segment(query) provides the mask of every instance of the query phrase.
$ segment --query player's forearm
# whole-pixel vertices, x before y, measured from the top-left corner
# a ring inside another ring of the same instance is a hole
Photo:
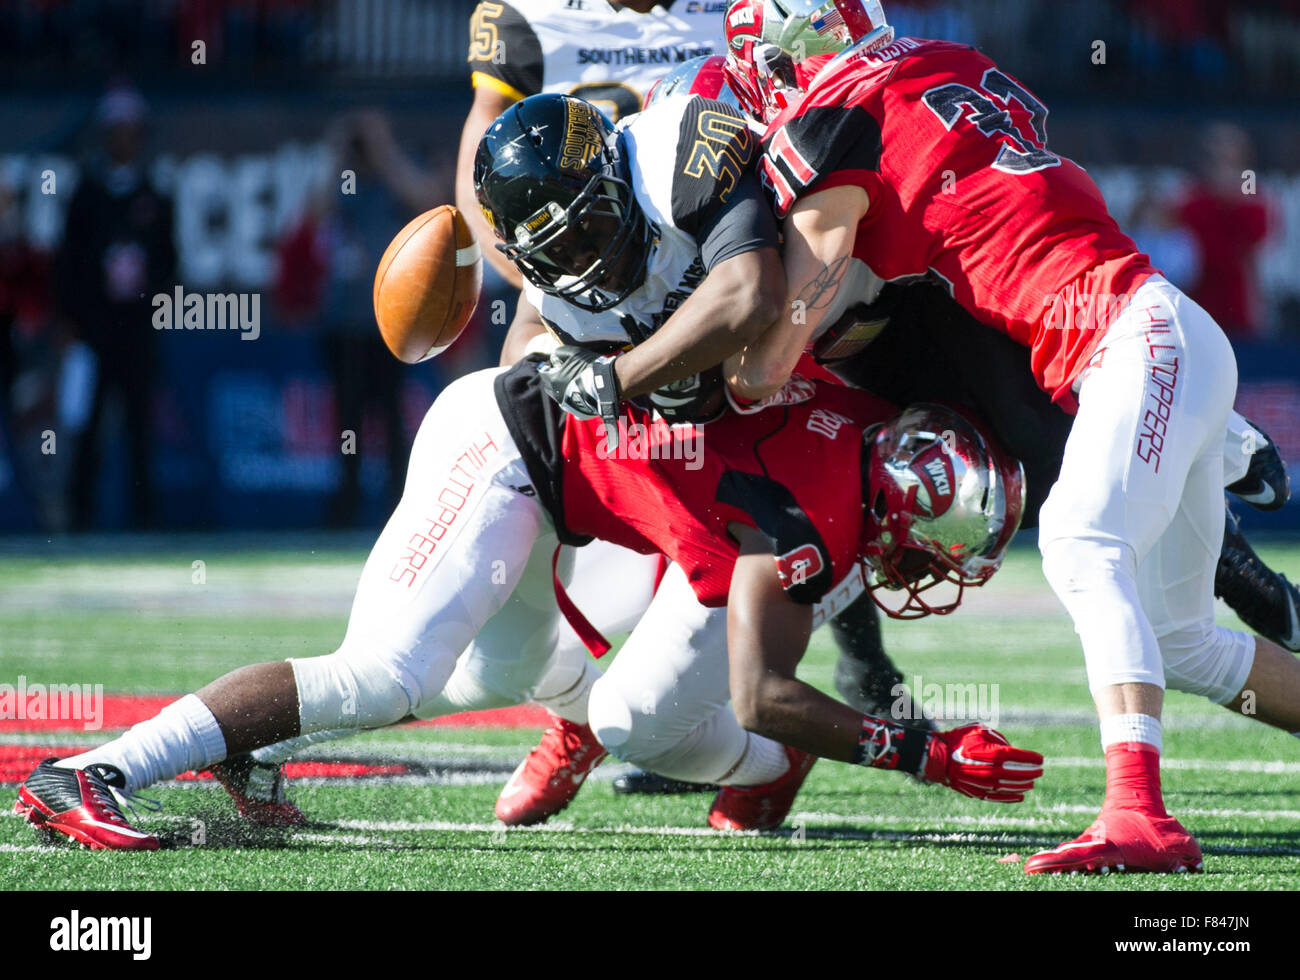
[[[854,762],[862,726],[862,714],[849,706],[831,698],[802,681],[769,675],[756,684],[751,698],[732,698],[739,723],[747,730],[820,757],[843,762]]]
[[[495,233],[481,213],[474,190],[473,177],[474,161],[479,141],[494,117],[488,108],[482,107],[476,102],[465,122],[458,154],[455,190],[456,205],[464,217],[475,238],[480,244],[483,256],[499,275],[517,290],[523,287],[522,277],[515,265],[494,247],[497,240]]]
[[[830,698],[796,678],[795,671],[806,650],[812,631],[813,607],[792,601],[780,580],[770,544],[756,529],[737,523],[728,528],[740,544],[742,552],[733,571],[728,600],[727,630],[730,690],[735,713],[743,728],[822,757],[847,762],[853,761],[861,726],[862,714]]]
[[[515,316],[509,328],[503,347],[500,359],[500,366],[507,367],[515,364],[527,354],[529,342],[545,332],[545,327],[536,309],[522,294],[519,299]]]
[[[812,195],[798,204],[786,220],[783,261],[787,282],[788,304],[754,343],[730,358],[724,366],[724,375],[733,391],[746,399],[762,399],[783,387],[813,337],[817,335],[837,296],[851,260],[858,223],[867,208],[866,194],[858,187],[838,187]]]
[[[774,249],[762,249],[721,262],[678,310],[648,339],[617,359],[615,367],[621,395],[626,399],[652,392],[667,384],[685,379],[720,364],[753,341],[772,320],[781,303],[780,260]]]

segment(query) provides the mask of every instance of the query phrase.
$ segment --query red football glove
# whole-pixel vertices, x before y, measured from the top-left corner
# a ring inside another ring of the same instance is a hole
[[[933,733],[929,741],[923,774],[926,781],[941,783],[964,795],[1000,802],[1020,802],[1042,774],[1043,755],[1014,747],[999,732],[978,724],[971,724],[948,731]]]

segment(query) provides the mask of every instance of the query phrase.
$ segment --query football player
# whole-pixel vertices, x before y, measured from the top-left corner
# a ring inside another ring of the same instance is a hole
[[[525,272],[525,287],[513,330],[548,331],[558,339],[596,353],[633,345],[662,330],[684,339],[672,356],[647,365],[640,378],[622,380],[623,395],[644,395],[670,422],[710,419],[725,407],[718,361],[754,335],[781,304],[783,281],[773,221],[752,169],[756,143],[744,119],[731,106],[704,99],[670,97],[651,105],[615,133],[592,107],[572,97],[542,95],[511,106],[487,131],[477,151],[475,181],[483,213],[491,216],[501,250]],[[840,647],[853,653],[852,687],[862,710],[888,711],[900,676],[884,654],[873,605],[852,602],[830,624]]]
[[[711,761],[710,779],[724,784],[719,815],[759,826],[772,805],[787,811],[815,752],[833,759],[906,772],[981,799],[1018,802],[1041,774],[1042,756],[1012,747],[998,733],[974,724],[941,733],[862,715],[786,678],[779,688],[755,674],[751,665],[776,657],[793,667],[815,619],[814,604],[867,560],[883,583],[925,593],[930,579],[977,585],[996,569],[1022,506],[1019,473],[961,415],[923,408],[891,421],[888,403],[838,385],[796,384],[783,406],[747,415],[732,414],[707,427],[667,424],[647,411],[629,407],[619,417],[648,451],[612,459],[603,423],[567,416],[542,391],[536,358],[511,368],[476,372],[450,384],[431,407],[415,439],[404,495],[365,564],[342,646],[330,655],[240,667],[106,744],[74,757],[43,761],[21,786],[15,810],[39,830],[101,849],[153,850],[159,840],[126,820],[115,792],[129,800],[150,784],[298,734],[389,726],[436,699],[468,644],[512,645],[515,659],[549,660],[557,623],[553,602],[519,595],[549,581],[556,539],[578,544],[597,534],[637,551],[668,554],[717,639],[720,615],[730,615],[731,680],[748,732],[726,706],[728,681],[722,650],[695,650],[692,665],[674,659],[660,672],[691,671],[700,676],[652,683],[660,703],[612,692],[600,726],[612,740],[634,738],[646,715],[691,711],[689,730],[668,731],[652,718],[649,725],[661,739],[672,736],[675,763]],[[787,772],[781,784],[758,794],[747,789],[774,768]],[[616,685],[628,648],[601,684]],[[761,731],[786,732],[792,749],[761,735]],[[658,651],[649,643],[638,658],[653,665]],[[707,438],[706,455],[683,450]]]
[[[576,5],[564,0],[482,0],[474,10],[469,27],[469,58],[474,99],[462,131],[458,158],[456,201],[479,242],[491,240],[491,227],[478,213],[472,181],[474,154],[487,126],[514,103],[543,92],[575,95],[597,106],[612,123],[639,111],[650,88],[663,75],[686,60],[722,52],[722,0],[686,4],[648,0],[586,0]],[[504,256],[488,250],[486,259],[501,276],[517,287],[523,283],[518,271]],[[517,348],[508,345],[503,363],[513,363],[523,352],[524,336]]]
[[[476,7],[469,24],[469,57],[475,98],[462,130],[457,166],[456,199],[478,241],[490,241],[493,233],[476,206],[473,184],[474,153],[487,126],[511,105],[539,92],[574,94],[594,104],[613,123],[638,111],[656,81],[687,62],[722,50],[722,0],[693,3],[628,0],[622,3],[594,0],[575,5],[565,0],[484,1]],[[563,788],[576,792],[595,746],[581,724],[581,711],[569,711],[574,719],[555,714],[541,744],[506,785],[497,813],[506,822],[537,819],[565,802],[557,792]],[[654,556],[631,556],[598,541],[572,556],[574,571],[571,595],[576,608],[624,618],[635,607],[644,610],[663,570]],[[859,684],[870,684],[875,693],[888,692],[899,677],[884,653],[877,628],[854,645],[863,666],[854,672]],[[501,365],[510,365],[547,339],[535,319],[525,316],[513,321],[502,352]],[[678,792],[702,788],[635,771],[619,777],[613,786],[620,792]],[[509,284],[522,285],[516,266],[495,249],[487,249],[486,260]],[[459,669],[452,688],[463,688],[469,664]],[[465,708],[477,707],[481,699],[467,698]]]
[[[738,0],[730,51],[757,111],[769,119],[763,170],[787,229],[786,267],[809,315],[785,319],[728,365],[728,379],[742,395],[759,398],[781,382],[825,324],[822,318],[852,268],[895,282],[917,277],[939,282],[967,312],[1029,350],[1030,370],[1039,387],[1074,415],[1058,477],[1041,511],[1039,537],[1046,577],[1070,613],[1082,643],[1106,754],[1108,792],[1098,820],[1078,839],[1029,858],[1025,871],[1198,870],[1202,859],[1196,840],[1165,810],[1160,790],[1161,710],[1165,683],[1235,709],[1266,690],[1270,704],[1256,717],[1292,732],[1300,725],[1300,665],[1276,643],[1214,626],[1215,561],[1224,538],[1224,482],[1250,477],[1249,454],[1225,452],[1225,429],[1256,438],[1231,412],[1237,374],[1232,349],[1213,320],[1162,277],[1117,227],[1094,184],[1079,167],[1046,149],[1045,106],[1013,78],[968,46],[893,36],[875,0]]]
[[[667,70],[699,56],[722,50],[721,0],[690,4],[640,0],[623,2],[552,0],[485,0],[477,5],[469,21],[469,59],[474,98],[462,131],[457,165],[456,201],[478,240],[492,237],[475,204],[472,181],[473,155],[486,126],[513,103],[540,92],[575,93],[593,102],[612,122],[637,111],[647,91]],[[538,747],[511,777],[496,810],[506,823],[532,823],[563,807],[603,754],[586,726],[586,687],[600,674],[573,629],[562,626],[553,677],[539,689],[575,685],[563,700],[544,700],[552,719]],[[570,595],[577,609],[587,610],[605,631],[624,632],[650,602],[662,572],[661,561],[596,542],[575,554],[566,548],[562,560],[573,567]],[[303,815],[286,799],[283,761],[310,744],[332,738],[328,732],[229,759],[213,771],[244,814],[259,823],[302,823]],[[460,662],[443,695],[450,704],[465,712],[514,702],[515,691],[488,691],[482,677],[490,671],[473,656]],[[615,788],[627,792],[705,789],[636,772],[619,777]],[[392,145],[411,198],[427,197],[429,180]],[[502,366],[521,358],[535,336],[518,328],[511,331],[501,355]],[[499,253],[488,249],[486,259],[510,284],[520,285],[518,270]],[[888,662],[875,669],[876,685],[887,691],[895,678]]]

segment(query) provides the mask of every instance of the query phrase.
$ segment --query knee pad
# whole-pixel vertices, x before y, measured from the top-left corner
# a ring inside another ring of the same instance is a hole
[[[1256,644],[1252,636],[1222,627],[1207,625],[1170,634],[1158,640],[1164,665],[1167,685],[1173,689],[1203,696],[1219,704],[1227,704],[1243,689],[1253,664]]]
[[[422,702],[430,699],[443,688],[455,667],[457,654],[437,643],[425,643],[408,652],[364,650],[348,645],[327,656],[291,660],[298,692],[301,730],[303,734],[334,728],[377,728],[398,722]]]
[[[1136,579],[1136,562],[1130,547],[1116,542],[1074,538],[1055,538],[1042,545],[1044,575],[1070,615],[1083,649],[1090,690],[1096,693],[1100,688],[1123,683],[1146,683],[1163,688],[1165,678],[1156,637],[1140,602]]]
[[[1049,584],[1068,608],[1072,597],[1127,589],[1135,577],[1136,563],[1131,550],[1123,544],[1076,538],[1057,538],[1040,544],[1043,572]]]
[[[651,694],[647,693],[643,702],[639,703],[606,676],[602,676],[591,685],[587,708],[589,724],[601,744],[620,760],[639,765],[645,765],[673,749],[685,734],[672,731],[675,719],[667,712],[661,717],[659,708],[668,706],[657,703]]]
[[[589,724],[596,737],[607,750],[620,759],[624,759],[623,750],[633,741],[634,719],[634,709],[623,696],[617,686],[606,677],[602,677],[592,685],[588,703]]]

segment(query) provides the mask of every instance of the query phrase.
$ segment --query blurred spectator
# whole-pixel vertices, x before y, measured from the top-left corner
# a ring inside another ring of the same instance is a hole
[[[22,232],[21,216],[15,191],[7,182],[0,180],[0,425],[4,426],[12,439],[13,433],[9,422],[12,403],[11,392],[17,369],[15,335],[22,320],[29,322],[42,315],[48,278],[45,260],[29,244]]]
[[[103,140],[103,152],[86,167],[69,205],[61,248],[55,262],[56,294],[59,309],[94,355],[97,364],[86,429],[78,447],[72,480],[72,526],[84,530],[94,524],[105,407],[111,397],[120,400],[124,410],[128,465],[128,521],[132,527],[147,527],[153,519],[150,464],[152,422],[151,409],[155,370],[155,337],[151,322],[151,296],[172,289],[176,267],[172,203],[150,183],[141,154],[146,110],[142,96],[132,87],[111,87],[98,104],[97,121]]]
[[[5,445],[9,446],[14,470],[47,530],[60,530],[59,509],[62,497],[61,487],[47,487],[43,478],[59,466],[38,467],[40,432],[52,416],[54,372],[47,367],[52,358],[45,358],[46,365],[39,365],[40,341],[49,339],[49,331],[41,330],[48,323],[51,305],[50,298],[49,256],[31,244],[24,232],[17,189],[0,176],[0,427]],[[51,463],[62,462],[48,455],[43,459]]]
[[[1196,239],[1189,231],[1178,224],[1178,217],[1170,205],[1154,188],[1148,187],[1132,208],[1131,234],[1140,249],[1150,257],[1154,266],[1160,269],[1168,280],[1184,290],[1199,281],[1201,263],[1200,252]]]
[[[414,213],[404,202],[389,154],[392,143],[386,117],[374,111],[346,114],[335,121],[328,136],[336,163],[332,174],[353,173],[351,180],[332,187],[326,195],[321,224],[327,280],[323,324],[324,359],[333,377],[340,430],[355,433],[355,453],[344,453],[342,481],[329,507],[328,519],[331,526],[351,526],[358,518],[362,495],[360,482],[362,454],[369,450],[362,421],[367,407],[377,409],[383,427],[387,471],[386,504],[396,502],[405,476],[406,446],[400,403],[404,366],[384,347],[373,318],[373,286],[375,270],[388,244]]]
[[[1136,61],[1173,77],[1218,81],[1227,74],[1228,62],[1223,45],[1228,36],[1228,6],[1219,0],[1129,0]]]
[[[1201,257],[1200,273],[1190,288],[1191,296],[1211,314],[1229,336],[1246,339],[1256,336],[1263,325],[1256,262],[1259,250],[1270,230],[1269,208],[1255,193],[1255,175],[1246,173],[1253,163],[1253,149],[1249,136],[1234,124],[1218,123],[1208,126],[1203,136],[1202,170],[1177,211],[1181,224],[1195,237]]]

